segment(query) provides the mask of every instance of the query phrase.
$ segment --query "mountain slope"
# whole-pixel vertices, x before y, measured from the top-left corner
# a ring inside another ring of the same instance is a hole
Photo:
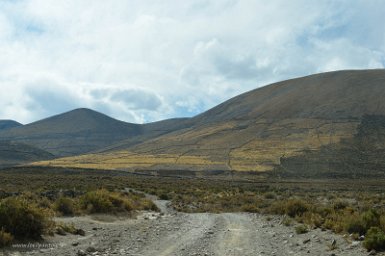
[[[292,118],[335,119],[342,119],[350,117],[360,117],[366,114],[385,114],[385,101],[381,99],[385,96],[384,84],[385,72],[382,68],[381,70],[340,71],[317,74],[276,83],[248,92],[233,98],[196,117],[195,121],[202,123],[206,123],[221,122],[227,120],[248,120],[255,119],[280,120]]]
[[[111,145],[106,147],[96,151],[98,152],[102,152],[122,150],[128,149],[133,146],[144,142],[163,135],[166,134],[192,126],[191,119],[187,118],[175,118],[173,119],[169,119],[151,123],[144,124],[140,125],[140,133],[135,136],[132,136],[117,143]]]
[[[17,165],[32,162],[42,160],[52,159],[53,155],[45,151],[32,146],[20,143],[16,143],[7,141],[0,141],[0,168],[5,167]]]
[[[59,159],[51,164],[63,166],[69,166],[137,170],[223,170],[246,171],[270,171],[281,165],[281,160],[303,155],[307,152],[316,151],[331,145],[338,145],[341,141],[353,139],[357,133],[363,117],[367,115],[385,116],[385,70],[362,70],[360,71],[341,71],[318,74],[289,80],[269,85],[235,97],[189,120],[189,125],[170,133],[133,145],[121,146],[102,153],[70,158]]]
[[[11,120],[0,120],[0,131],[16,127],[21,126],[23,125],[15,121]]]

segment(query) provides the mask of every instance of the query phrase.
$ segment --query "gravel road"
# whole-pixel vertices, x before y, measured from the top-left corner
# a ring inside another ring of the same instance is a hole
[[[268,217],[262,215],[246,213],[223,213],[219,214],[203,213],[188,214],[184,213],[176,213],[167,207],[167,201],[155,201],[163,213],[144,212],[132,219],[99,215],[68,218],[61,218],[57,221],[72,223],[86,231],[86,236],[82,237],[74,235],[48,237],[46,242],[55,248],[33,249],[16,249],[0,252],[0,255],[121,255],[143,256],[148,255],[154,256],[177,255],[216,255],[220,256],[227,255],[345,255],[353,256],[358,255],[368,255],[359,242],[350,242],[345,238],[327,231],[316,229],[301,235],[296,234],[293,226],[288,227],[281,224],[281,217]],[[337,248],[333,250],[329,249],[334,238]]]

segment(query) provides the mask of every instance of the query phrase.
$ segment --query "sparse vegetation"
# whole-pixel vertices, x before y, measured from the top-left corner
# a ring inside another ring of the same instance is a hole
[[[337,233],[348,233],[352,239],[358,239],[364,234],[369,248],[374,248],[373,243],[381,238],[381,233],[377,230],[385,231],[385,196],[382,191],[384,185],[382,181],[361,180],[359,186],[353,182],[323,182],[317,181],[273,182],[262,180],[257,176],[249,176],[248,182],[232,180],[223,177],[219,179],[181,178],[150,176],[138,176],[125,173],[89,170],[85,173],[81,170],[47,170],[46,174],[44,170],[0,172],[0,185],[5,188],[12,176],[13,188],[19,188],[8,194],[9,188],[0,193],[2,205],[13,200],[31,202],[27,204],[39,212],[51,213],[55,211],[57,215],[70,215],[100,213],[128,213],[134,210],[157,210],[156,206],[141,193],[133,192],[137,190],[156,195],[161,198],[171,200],[171,204],[176,210],[186,212],[235,212],[244,211],[265,214],[276,214],[285,216],[281,223],[288,226],[293,225],[298,232],[315,228],[329,229]],[[0,224],[3,231],[18,238],[17,234],[8,228],[5,224]],[[59,226],[66,232],[74,232],[74,228]],[[68,193],[59,193],[59,189]],[[373,231],[369,232],[373,227],[378,228]],[[26,190],[35,192],[25,193]],[[24,182],[27,178],[30,182]]]

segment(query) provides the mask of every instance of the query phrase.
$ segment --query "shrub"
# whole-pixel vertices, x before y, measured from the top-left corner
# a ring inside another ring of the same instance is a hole
[[[160,200],[168,200],[171,198],[167,195],[169,194],[162,193],[159,197]]]
[[[80,200],[82,205],[83,209],[85,209],[90,213],[114,213],[118,212],[131,211],[132,207],[130,201],[119,194],[118,193],[110,192],[104,189],[100,189],[102,190],[91,191],[82,196]]]
[[[385,235],[383,231],[377,227],[373,227],[369,229],[363,242],[364,247],[368,250],[372,250],[373,249],[378,251],[383,250],[385,249]]]
[[[374,209],[370,209],[362,214],[362,219],[365,229],[368,230],[372,227],[379,227],[380,225],[380,217],[379,213],[375,210]]]
[[[147,199],[142,199],[140,202],[140,207],[138,207],[139,209],[144,210],[155,211],[159,211],[159,209],[151,200]]]
[[[291,199],[287,201],[285,209],[286,214],[291,217],[302,216],[302,214],[306,212],[309,208],[307,204],[303,201],[299,199]]]
[[[40,208],[34,204],[20,198],[9,198],[4,200],[0,204],[0,225],[4,230],[12,235],[17,238],[24,238],[39,239],[48,229],[52,227],[53,223],[52,219],[52,214],[49,210]]]
[[[333,203],[333,209],[336,210],[342,210],[346,208],[347,206],[348,208],[348,203],[344,201],[340,200],[337,200],[337,201]]]
[[[73,199],[66,197],[61,197],[57,199],[54,206],[54,209],[60,213],[65,216],[73,216],[75,213],[76,212],[74,203]]]
[[[347,232],[351,234],[356,233],[363,235],[365,234],[367,229],[366,230],[365,224],[360,215],[355,214],[346,217],[344,228]]]
[[[306,225],[298,225],[300,226],[296,226],[295,229],[296,233],[299,234],[303,234],[308,232],[308,229]]]
[[[265,199],[275,199],[276,198],[276,194],[272,192],[268,192],[264,194]]]
[[[1,229],[0,232],[0,248],[2,247],[9,246],[13,240],[14,239],[12,235],[4,230],[5,229]]]
[[[69,233],[74,235],[78,235],[85,236],[86,233],[85,232],[83,229],[79,229],[75,227],[73,223],[57,223],[56,226],[56,233],[63,236],[67,234],[65,233]]]
[[[321,215],[320,215],[317,213],[309,212],[305,212],[302,217],[304,223],[309,225],[310,226],[314,227],[312,228],[317,228],[321,227],[324,222],[324,220]]]

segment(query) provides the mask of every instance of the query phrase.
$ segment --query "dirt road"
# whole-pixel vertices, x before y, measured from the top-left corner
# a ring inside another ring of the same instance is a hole
[[[135,219],[121,219],[105,216],[62,218],[58,221],[73,223],[87,232],[85,237],[71,235],[48,238],[49,242],[55,248],[27,250],[16,249],[3,252],[3,255],[128,255],[136,256],[197,255],[297,255],[369,255],[358,242],[349,242],[345,239],[328,231],[312,230],[308,233],[300,235],[296,234],[293,226],[288,227],[281,224],[281,217],[271,217],[271,219],[261,215],[245,213],[223,213],[219,214],[199,213],[193,214],[177,213],[166,207],[167,201],[156,201],[163,213],[142,213]],[[336,249],[330,250],[333,239],[336,239]]]

